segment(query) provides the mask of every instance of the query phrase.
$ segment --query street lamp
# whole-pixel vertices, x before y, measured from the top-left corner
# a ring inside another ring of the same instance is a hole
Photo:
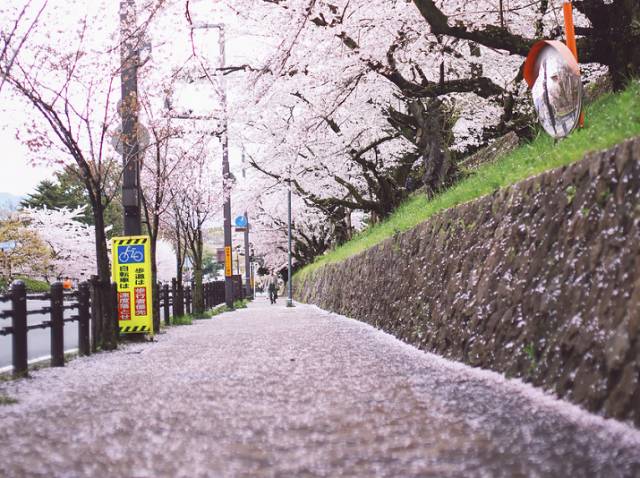
[[[288,193],[288,279],[287,283],[288,287],[288,296],[286,306],[289,307],[293,307],[292,290],[292,216],[291,211],[292,207],[291,190],[291,168],[289,168]]]

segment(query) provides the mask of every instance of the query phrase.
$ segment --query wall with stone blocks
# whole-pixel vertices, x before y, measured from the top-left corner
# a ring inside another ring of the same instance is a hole
[[[532,178],[478,200],[442,212],[408,232],[402,233],[340,264],[329,264],[311,274],[295,288],[298,299],[372,324],[420,348],[472,365],[492,369],[513,377],[519,377],[597,413],[640,424],[640,139],[632,139],[606,152],[588,154],[582,161]]]

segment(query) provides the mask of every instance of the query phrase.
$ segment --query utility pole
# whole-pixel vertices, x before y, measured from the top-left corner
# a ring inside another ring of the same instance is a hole
[[[224,222],[224,242],[225,250],[231,252],[232,244],[231,215],[230,180],[230,174],[228,144],[228,129],[227,106],[226,90],[224,82],[224,69],[226,65],[225,38],[225,30],[224,25],[216,25],[219,32],[219,50],[220,60],[219,77],[221,93],[221,102],[223,110],[222,152],[223,170],[223,184],[224,204],[223,208]],[[230,263],[227,269],[225,266],[225,301],[228,308],[233,308],[233,293],[232,266]],[[231,254],[225,256],[231,258]]]
[[[250,255],[249,232],[249,228],[250,226],[247,212],[245,209],[244,215],[246,222],[244,233],[245,257],[245,289],[247,298],[253,298],[251,286],[251,272]],[[246,171],[244,166],[245,160],[245,150],[243,144],[242,151],[242,172],[243,180],[246,180]]]
[[[223,193],[224,201],[223,210],[224,224],[225,272],[225,302],[228,308],[233,308],[233,282],[232,278],[233,270],[231,214],[230,183],[228,128],[227,103],[226,90],[224,80],[224,69],[226,65],[225,34],[225,24],[200,24],[198,25],[192,25],[191,29],[217,29],[219,33],[218,39],[220,64],[217,73],[219,83],[221,104],[222,108],[222,131],[221,135],[222,155]]]
[[[138,139],[138,92],[137,77],[139,62],[139,47],[140,39],[137,33],[135,0],[120,0],[120,22],[122,39],[121,48],[121,96],[120,113],[122,120],[122,144],[123,166],[122,201],[124,212],[124,235],[141,235],[141,218],[139,184],[139,152],[140,147]]]

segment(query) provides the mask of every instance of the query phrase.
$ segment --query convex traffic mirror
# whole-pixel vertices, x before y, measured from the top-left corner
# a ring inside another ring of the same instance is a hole
[[[531,90],[533,101],[540,123],[546,132],[555,138],[563,138],[570,134],[579,123],[582,109],[583,94],[580,71],[578,64],[569,48],[562,42],[545,40],[535,44],[528,55],[524,68],[524,77]]]

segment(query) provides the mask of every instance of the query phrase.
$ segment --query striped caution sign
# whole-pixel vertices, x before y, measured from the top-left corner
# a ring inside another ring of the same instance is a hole
[[[153,333],[152,317],[153,312],[150,240],[149,236],[127,236],[112,238],[112,259],[113,264],[112,277],[117,286],[117,292],[119,327],[121,333]]]
[[[149,238],[145,236],[146,237],[140,237],[116,238],[113,239],[113,243],[117,245],[129,245],[146,244],[149,239]]]
[[[123,333],[138,333],[151,332],[151,330],[148,326],[144,325],[138,326],[134,326],[120,325],[119,327],[121,335]]]

